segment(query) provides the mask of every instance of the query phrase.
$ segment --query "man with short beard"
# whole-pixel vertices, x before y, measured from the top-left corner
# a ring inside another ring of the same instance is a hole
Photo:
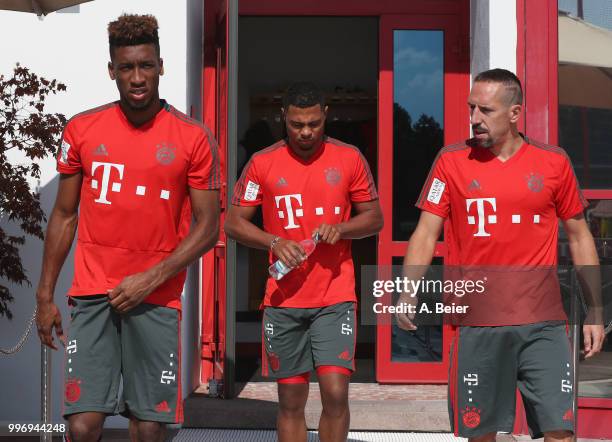
[[[41,343],[57,350],[52,331],[66,345],[64,415],[68,422],[68,441],[99,441],[106,416],[120,413],[130,419],[129,429],[131,441],[163,441],[166,423],[182,422],[180,327],[181,295],[185,278],[185,268],[215,245],[218,233],[220,169],[216,143],[208,129],[180,112],[159,97],[158,84],[164,69],[160,53],[157,20],[151,15],[123,15],[108,25],[110,53],[109,77],[116,82],[120,99],[115,102],[75,115],[66,125],[57,159],[57,169],[60,173],[58,193],[46,232],[42,272],[37,291],[37,325]],[[71,315],[68,337],[64,337],[60,312],[53,300],[56,282],[77,230],[78,224],[73,283],[68,292]],[[120,380],[124,384],[120,401],[118,397]],[[196,223],[190,228],[192,213]]]
[[[518,78],[508,70],[494,69],[476,75],[468,100],[473,139],[440,149],[416,206],[423,210],[404,260],[404,272],[412,278],[420,278],[425,266],[430,264],[437,240],[446,221],[447,257],[444,264],[487,274],[485,266],[499,266],[488,277],[498,282],[517,268],[524,272],[519,284],[508,278],[512,291],[500,283],[472,301],[470,309],[484,302],[490,306],[471,322],[458,327],[452,353],[449,386],[449,410],[452,427],[456,435],[475,441],[493,441],[497,432],[512,432],[515,412],[515,392],[517,385],[522,395],[532,438],[544,436],[547,441],[571,441],[573,427],[570,344],[566,332],[567,318],[561,304],[556,274],[541,284],[530,285],[532,278],[550,275],[547,270],[557,265],[558,218],[562,220],[569,242],[573,263],[578,266],[599,266],[593,239],[582,214],[587,203],[581,193],[568,156],[561,148],[537,142],[519,133],[517,126],[522,114],[522,89]],[[594,308],[588,313],[592,315],[583,328],[585,356],[590,357],[600,351],[604,337],[600,310]],[[413,315],[397,314],[399,328],[414,331]],[[414,304],[415,293],[403,293],[398,302]]]
[[[346,441],[349,425],[348,386],[354,363],[356,320],[356,301],[353,263],[351,253],[351,240],[376,234],[382,227],[382,215],[374,182],[366,160],[357,148],[325,136],[324,131],[327,108],[322,92],[312,83],[296,83],[289,88],[284,98],[282,112],[287,132],[287,138],[253,155],[236,186],[225,225],[226,234],[247,246],[269,250],[271,263],[277,259],[293,270],[280,280],[268,279],[264,303],[262,339],[262,373],[277,380],[279,400],[277,426],[279,442],[305,442],[307,438],[304,410],[308,396],[310,371],[316,369],[321,393],[322,411],[319,426],[319,439],[324,442]],[[299,241],[317,236],[320,242],[309,258]],[[261,204],[263,215],[263,230],[250,221]]]

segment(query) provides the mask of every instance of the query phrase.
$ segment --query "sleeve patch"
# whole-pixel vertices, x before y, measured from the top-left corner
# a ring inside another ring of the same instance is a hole
[[[442,181],[436,178],[434,178],[429,191],[427,198],[428,201],[438,205],[444,192],[446,184]]]
[[[63,163],[68,165],[68,153],[71,147],[69,143],[64,140],[63,140],[61,144],[61,151],[59,160]]]
[[[259,185],[249,180],[244,193],[244,200],[247,201],[254,201],[257,199],[257,195],[259,190]]]

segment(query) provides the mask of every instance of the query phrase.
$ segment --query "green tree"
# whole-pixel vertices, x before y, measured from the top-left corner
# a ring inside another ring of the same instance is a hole
[[[45,101],[48,96],[66,90],[66,86],[56,80],[48,80],[17,64],[11,77],[0,76],[0,220],[18,224],[24,235],[15,236],[9,234],[0,226],[0,316],[13,317],[8,304],[14,299],[4,280],[14,283],[31,285],[19,255],[19,247],[25,243],[25,234],[43,239],[43,227],[46,217],[40,205],[40,194],[31,188],[28,180],[40,178],[40,166],[38,162],[46,157],[54,155],[66,120],[63,114],[44,113]],[[17,163],[8,161],[7,154],[11,150],[24,156],[24,160]]]

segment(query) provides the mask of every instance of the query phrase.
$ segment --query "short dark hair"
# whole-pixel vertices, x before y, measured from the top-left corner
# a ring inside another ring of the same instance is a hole
[[[509,70],[496,68],[479,73],[474,79],[474,83],[479,82],[486,82],[499,83],[504,85],[508,93],[508,100],[509,104],[514,105],[518,104],[521,105],[523,101],[523,93],[520,81],[516,75]]]
[[[113,52],[114,48],[128,46],[132,46],[144,44],[154,44],[157,55],[160,56],[160,51],[157,19],[152,15],[123,14],[116,20],[109,23],[108,27],[109,47],[111,58],[113,57]]]
[[[288,87],[283,98],[283,107],[286,112],[290,105],[302,108],[312,107],[318,104],[323,108],[325,107],[325,99],[324,95],[319,87],[313,83],[307,82],[297,82]]]

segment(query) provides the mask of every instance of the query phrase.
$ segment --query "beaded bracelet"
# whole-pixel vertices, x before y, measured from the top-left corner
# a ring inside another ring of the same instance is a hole
[[[270,244],[270,250],[273,251],[274,246],[282,239],[278,236],[275,236],[272,240]]]

